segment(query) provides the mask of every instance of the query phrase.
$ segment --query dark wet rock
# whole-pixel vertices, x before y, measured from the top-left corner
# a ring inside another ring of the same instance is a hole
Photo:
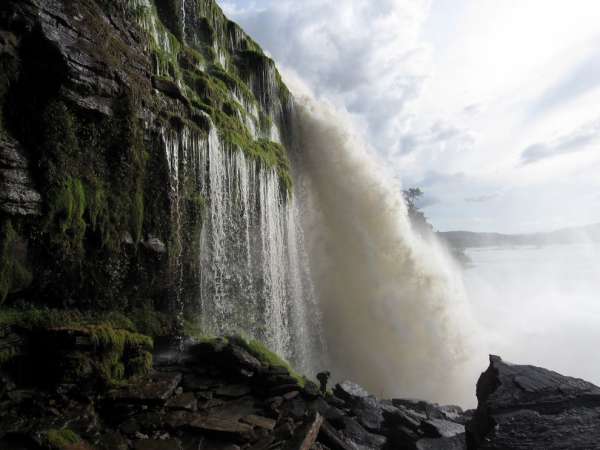
[[[39,215],[42,201],[41,196],[36,190],[32,181],[28,162],[23,151],[17,142],[5,135],[0,130],[0,210],[7,214],[24,216],[31,215]]]
[[[271,445],[275,440],[276,439],[272,436],[267,436],[260,439],[250,447],[249,448],[248,450],[265,450],[269,449]]]
[[[359,448],[378,449],[384,448],[387,442],[387,437],[380,435],[371,433],[364,428],[355,420],[349,417],[343,418],[344,427],[340,432],[340,433],[345,439]]]
[[[430,419],[421,423],[421,427],[428,436],[433,437],[439,437],[450,438],[455,436],[460,435],[465,433],[465,429],[464,425],[453,422],[447,420],[437,419]]]
[[[169,399],[166,404],[166,407],[170,409],[179,409],[193,411],[197,410],[198,400],[193,392],[186,392]]]
[[[109,393],[109,398],[114,401],[121,401],[147,403],[164,403],[173,393],[181,381],[182,377],[181,373],[160,373],[156,372],[146,383],[139,383],[134,385],[130,385],[124,388],[114,390]]]
[[[382,413],[387,425],[392,427],[397,426],[402,426],[412,430],[416,430],[419,429],[422,420],[426,419],[426,416],[419,414],[418,415],[411,411],[401,406],[397,407],[383,404],[382,409]]]
[[[292,400],[297,397],[301,393],[298,391],[292,391],[283,395],[284,400]]]
[[[295,384],[288,384],[276,385],[272,387],[268,390],[268,394],[271,396],[282,396],[288,393],[293,392],[298,390],[299,388],[297,383],[293,383]]]
[[[345,401],[350,402],[354,402],[360,399],[365,398],[371,395],[363,388],[359,385],[350,381],[345,381],[340,383],[335,386],[333,391],[336,396]]]
[[[127,440],[123,435],[118,432],[112,431],[107,431],[101,435],[98,439],[96,446],[99,450],[128,450],[129,446]]]
[[[246,423],[253,426],[258,427],[269,430],[274,430],[277,421],[269,418],[256,415],[247,415],[249,416],[244,416],[241,420]]]
[[[368,430],[373,432],[377,432],[380,430],[384,420],[382,408],[378,401],[373,397],[360,397],[355,401],[353,406],[351,409],[360,424]]]
[[[324,418],[327,422],[337,428],[343,427],[343,419],[346,414],[339,409],[329,404],[320,397],[309,404],[308,407],[310,410],[319,412]]]
[[[288,441],[284,448],[286,450],[308,450],[312,447],[316,440],[323,422],[323,418],[317,413],[312,417],[308,418],[295,432],[292,439]]]
[[[134,447],[135,450],[182,450],[182,446],[180,441],[176,439],[156,440],[158,439],[146,439],[144,440],[139,440],[135,442]]]
[[[466,443],[464,433],[463,435],[459,435],[449,438],[435,439],[431,438],[427,438],[417,441],[416,446],[416,450],[466,450]]]
[[[161,429],[163,425],[163,415],[155,411],[150,411],[141,413],[135,416],[135,420],[141,429],[145,432],[155,431]]]
[[[528,365],[515,365],[502,361],[500,357],[490,355],[490,364],[477,383],[478,408],[473,418],[467,425],[467,441],[469,449],[585,449],[597,448],[600,437],[600,388],[583,380],[564,376],[552,371]]]
[[[345,441],[338,433],[338,432],[325,421],[321,427],[319,439],[321,441],[331,449],[334,450],[357,450],[355,445]]]
[[[187,424],[192,428],[200,430],[236,434],[245,434],[252,431],[252,426],[235,420],[223,417],[196,416]]]
[[[162,78],[152,77],[152,84],[154,88],[171,97],[175,99],[180,100],[185,103],[189,102],[188,101],[178,85],[174,82],[170,80]]]
[[[235,398],[243,397],[251,392],[251,388],[246,385],[227,385],[219,388],[215,391],[215,394],[222,397]]]
[[[262,363],[243,348],[237,345],[229,345],[229,351],[232,357],[237,364],[241,367],[248,370],[253,371],[260,371],[263,367]]]
[[[205,376],[192,374],[185,374],[182,381],[182,386],[184,390],[193,391],[206,391],[210,389],[217,388],[223,384],[213,378]]]
[[[148,239],[142,243],[145,248],[153,252],[158,254],[162,254],[166,253],[167,249],[165,244],[159,238],[155,237],[149,237],[149,239]]]

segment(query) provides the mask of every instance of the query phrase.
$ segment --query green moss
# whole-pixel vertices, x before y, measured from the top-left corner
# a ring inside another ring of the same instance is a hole
[[[73,446],[78,444],[81,442],[81,438],[77,434],[71,430],[67,428],[63,429],[51,429],[46,432],[46,438],[48,443],[53,449],[58,450],[70,450]]]
[[[235,74],[228,72],[217,66],[213,66],[208,70],[211,76],[221,81],[227,88],[228,92],[231,91],[243,97],[243,99],[251,103],[255,103],[256,101],[254,95],[245,83]]]
[[[72,309],[68,310],[64,309],[34,308],[33,307],[20,309],[12,308],[4,308],[0,310],[0,327],[14,326],[28,330],[39,330],[63,327],[84,327],[92,325],[104,324],[114,328],[126,330],[132,332],[136,330],[135,326],[131,320],[121,313],[113,311],[104,313],[102,312],[93,312],[83,313],[78,310]]]
[[[281,367],[286,369],[291,376],[295,378],[300,386],[304,386],[306,381],[304,377],[295,372],[291,365],[286,361],[275,353],[270,350],[263,344],[257,340],[250,340],[240,336],[228,337],[229,341],[241,346],[264,364],[273,367]]]
[[[137,331],[145,335],[153,337],[161,337],[175,334],[173,317],[169,314],[159,312],[147,306],[142,308],[136,308],[129,313]]]
[[[94,373],[97,373],[104,384],[110,385],[122,382],[126,377],[139,376],[147,373],[152,365],[152,358],[151,351],[154,343],[150,337],[125,330],[115,328],[107,324],[96,325],[61,327],[59,329],[67,329],[71,332],[80,333],[89,337],[93,345],[94,353],[89,359],[90,363],[95,369]]]

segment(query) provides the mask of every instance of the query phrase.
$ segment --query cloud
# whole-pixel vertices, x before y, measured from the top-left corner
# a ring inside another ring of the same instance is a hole
[[[525,2],[468,1],[442,2],[431,0],[303,0],[217,0],[227,14],[253,36],[284,70],[286,81],[294,71],[319,98],[328,100],[337,108],[351,116],[355,132],[369,142],[406,186],[422,187],[430,201],[427,214],[438,228],[527,230],[532,219],[543,223],[554,212],[545,201],[547,193],[554,192],[557,180],[568,180],[558,192],[568,197],[572,209],[564,217],[585,219],[588,213],[580,192],[597,192],[600,186],[596,168],[592,167],[593,153],[587,152],[585,165],[577,158],[565,158],[566,165],[533,163],[551,158],[585,151],[597,144],[598,124],[576,128],[594,118],[593,106],[600,87],[600,58],[594,58],[600,5],[532,0]],[[490,192],[502,194],[493,202]],[[558,129],[575,131],[556,135]]]
[[[549,142],[540,142],[530,145],[524,149],[521,155],[521,165],[525,165],[535,163],[543,160],[561,155],[585,151],[590,149],[591,146],[600,144],[600,118],[598,120],[591,122],[580,127],[568,134],[559,137]]]
[[[469,197],[465,198],[465,201],[471,203],[481,203],[489,201],[494,199],[498,197],[500,195],[497,193],[493,193],[495,194],[490,194],[471,197]]]
[[[534,119],[567,103],[583,95],[600,86],[600,58],[597,52],[592,52],[566,73],[561,78],[556,84],[547,89],[537,101],[533,105],[531,111],[531,115]]]

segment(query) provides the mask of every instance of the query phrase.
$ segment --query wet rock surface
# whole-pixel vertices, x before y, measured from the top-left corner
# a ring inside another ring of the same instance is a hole
[[[22,149],[16,141],[0,133],[0,210],[7,214],[19,215],[23,216],[32,215],[39,215],[41,206],[41,197],[35,188],[30,173],[29,164]]]
[[[597,449],[600,441],[600,388],[583,380],[564,376],[552,371],[528,365],[515,365],[505,362],[499,356],[490,356],[490,366],[481,376],[477,384],[478,407],[473,418],[467,425],[468,449]]]
[[[357,385],[347,382],[334,387],[335,394],[321,392],[316,384],[297,376],[284,367],[273,366],[261,361],[235,339],[192,345],[182,354],[172,350],[156,356],[154,368],[148,375],[104,390],[83,391],[59,385],[43,390],[29,389],[7,376],[3,376],[0,403],[0,448],[4,449],[77,448],[125,450],[274,449],[329,449],[333,450],[384,449],[465,449],[463,425],[444,416],[444,407],[421,402],[421,412],[408,400],[379,400]],[[51,433],[74,433],[81,447],[62,447],[51,444]]]

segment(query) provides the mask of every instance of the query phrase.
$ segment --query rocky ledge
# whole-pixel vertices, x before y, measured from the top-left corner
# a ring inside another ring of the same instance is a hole
[[[412,400],[379,400],[352,382],[344,382],[329,390],[321,386],[296,374],[282,361],[255,342],[248,342],[236,336],[187,346],[185,353],[169,347],[156,350],[154,357],[154,367],[147,375],[104,387],[62,382],[44,391],[28,389],[5,376],[0,394],[0,448],[5,449],[107,450],[292,449],[330,449],[334,450],[400,448],[433,449],[464,449],[464,424],[467,418],[459,407],[445,407]]]
[[[515,365],[505,362],[499,356],[490,356],[490,367],[482,374],[477,384],[478,407],[473,419],[467,426],[468,449],[543,449],[547,450],[570,449],[600,449],[600,388],[583,380],[564,376],[552,371],[528,365]]]
[[[477,384],[479,405],[476,411],[462,411],[458,406],[443,406],[416,400],[400,399],[380,400],[347,380],[327,390],[327,374],[320,374],[321,386],[293,372],[287,364],[259,344],[235,336],[188,345],[182,353],[174,342],[155,351],[153,368],[147,374],[104,386],[64,383],[33,390],[17,382],[19,378],[3,373],[0,385],[0,448],[4,450],[46,449],[61,450],[218,450],[325,449],[338,450],[389,449],[432,450],[488,449],[596,449],[600,430],[600,387],[537,367],[512,365],[492,356],[490,365]]]

